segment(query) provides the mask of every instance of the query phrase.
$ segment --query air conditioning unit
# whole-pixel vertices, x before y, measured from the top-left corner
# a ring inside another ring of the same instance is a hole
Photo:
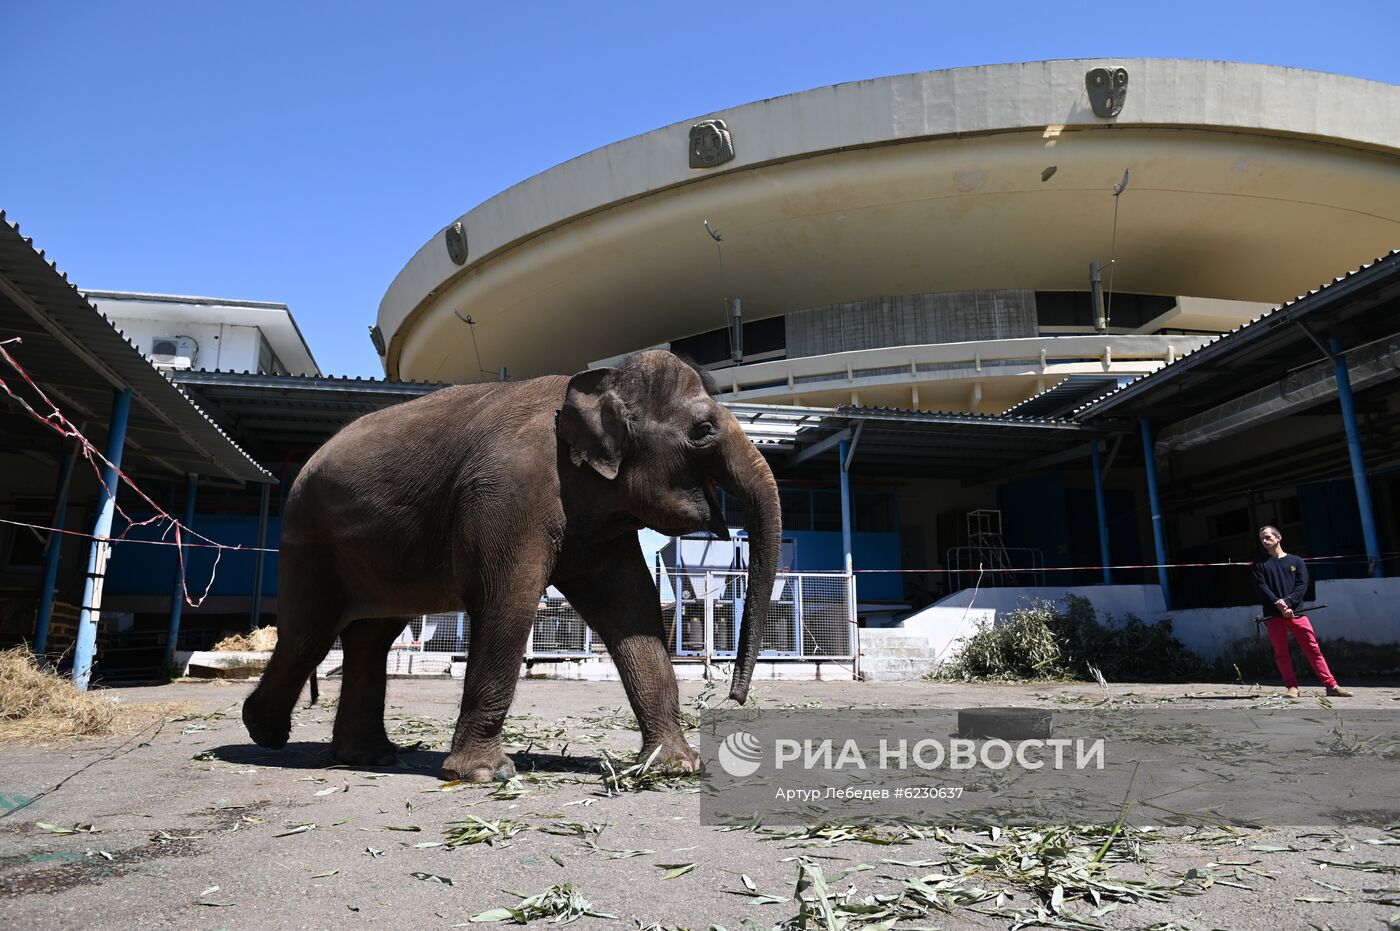
[[[152,342],[151,359],[156,366],[161,368],[184,369],[192,368],[198,352],[198,343],[193,338],[186,336],[176,336],[172,337],[157,337]]]

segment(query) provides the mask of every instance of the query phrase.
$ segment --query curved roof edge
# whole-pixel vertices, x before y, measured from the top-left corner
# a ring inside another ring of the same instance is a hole
[[[387,366],[396,354],[399,329],[412,313],[446,284],[512,245],[582,216],[676,186],[818,153],[940,137],[1029,130],[1180,126],[1331,140],[1360,148],[1400,154],[1400,87],[1341,75],[1276,66],[1173,59],[1070,59],[930,71],[840,84],[750,103],[683,121],[601,147],[538,174],[494,196],[460,216],[469,255],[462,265],[453,263],[444,240],[449,224],[421,247],[391,283],[380,304],[377,322],[388,343]],[[714,168],[689,168],[689,128],[702,119],[723,119],[733,139],[734,159]],[[1084,76],[1094,67],[1126,67],[1130,78],[1122,112],[1116,117],[1096,117],[1088,100]]]

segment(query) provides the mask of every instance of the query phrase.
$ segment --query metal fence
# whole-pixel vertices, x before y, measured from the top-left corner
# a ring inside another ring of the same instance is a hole
[[[855,607],[851,577],[841,573],[779,573],[772,588],[768,623],[761,649],[763,657],[814,660],[853,660],[856,652]],[[748,578],[745,572],[715,570],[676,572],[660,570],[654,572],[668,647],[675,657],[734,658],[744,603],[748,595]],[[390,674],[441,674],[449,671],[454,656],[464,658],[469,650],[470,620],[463,612],[405,617],[405,627],[388,654],[387,669]],[[573,607],[552,589],[541,600],[524,659],[583,658],[604,652],[603,646]],[[317,669],[322,676],[338,674],[344,660],[339,639]]]

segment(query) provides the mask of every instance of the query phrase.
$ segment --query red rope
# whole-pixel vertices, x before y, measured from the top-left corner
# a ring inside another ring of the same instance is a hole
[[[198,608],[208,596],[216,577],[223,549],[243,549],[243,547],[221,544],[189,528],[162,508],[88,440],[77,426],[68,419],[6,348],[10,344],[23,342],[19,337],[0,341],[0,356],[24,381],[49,409],[50,413],[41,415],[29,402],[14,391],[4,378],[0,378],[0,388],[37,422],[66,439],[77,440],[84,458],[94,470],[99,484],[111,499],[115,509],[128,524],[116,538],[106,538],[108,542],[131,542],[162,543],[166,541],[126,541],[126,535],[134,528],[164,521],[163,536],[174,530],[175,540],[165,545],[176,545],[180,564],[183,595],[188,605]],[[191,597],[187,580],[184,545],[216,548],[215,562],[208,583],[197,600]],[[117,476],[118,483],[126,483],[152,511],[152,516],[142,521],[134,521],[117,502],[117,490],[108,486],[98,460]],[[53,528],[36,528],[82,536],[98,539],[91,535],[57,530]],[[203,542],[185,544],[183,538],[187,534]]]

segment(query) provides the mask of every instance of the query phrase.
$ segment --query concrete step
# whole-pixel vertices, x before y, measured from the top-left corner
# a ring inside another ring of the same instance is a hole
[[[929,647],[933,643],[929,637],[920,635],[899,633],[899,634],[862,630],[860,638],[861,645],[863,650],[869,645],[877,645],[881,647]]]
[[[932,659],[938,653],[931,645],[927,644],[916,646],[887,646],[883,644],[870,645],[862,643],[861,653],[864,658],[893,657],[920,658],[925,657]]]
[[[883,673],[900,674],[908,678],[917,678],[935,668],[935,664],[931,658],[875,658],[863,657],[860,667],[862,674],[879,671]]]

